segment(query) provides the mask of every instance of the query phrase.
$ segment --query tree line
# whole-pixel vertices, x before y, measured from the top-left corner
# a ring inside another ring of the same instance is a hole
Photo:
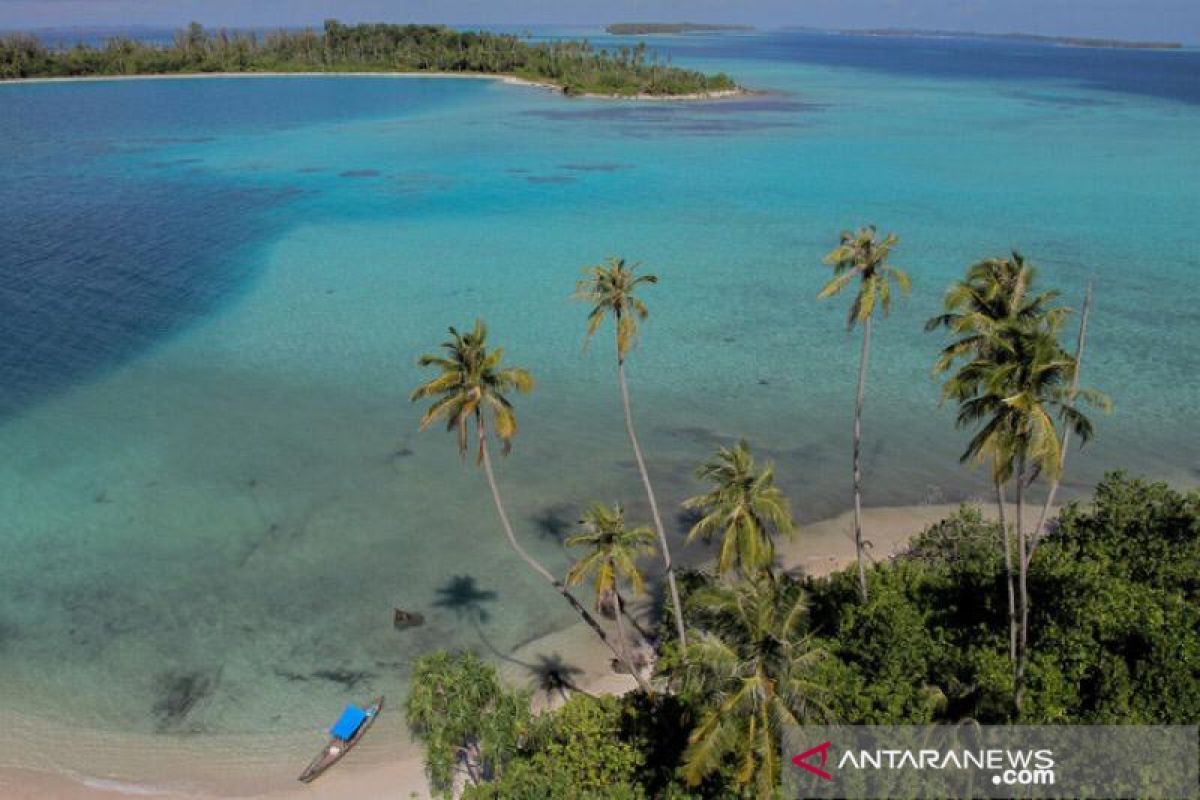
[[[580,613],[640,688],[624,698],[595,698],[571,690],[567,667],[542,675],[543,686],[571,698],[560,711],[533,717],[528,694],[500,685],[493,669],[468,653],[437,653],[417,661],[407,711],[414,734],[427,744],[427,767],[435,790],[449,792],[464,775],[469,798],[773,797],[781,774],[780,743],[786,725],[814,721],[872,724],[974,720],[985,722],[1188,722],[1200,714],[1200,496],[1113,475],[1098,487],[1092,512],[1075,505],[1048,519],[1072,435],[1085,444],[1095,431],[1081,404],[1108,410],[1108,397],[1079,385],[1092,292],[1088,289],[1072,351],[1063,341],[1073,310],[1059,304],[1057,290],[1039,290],[1034,266],[1017,253],[974,263],[945,293],[943,312],[927,321],[927,331],[947,330],[951,340],[934,358],[932,373],[944,377],[942,400],[958,404],[957,425],[973,431],[961,461],[987,464],[996,490],[997,523],[968,507],[916,537],[905,555],[871,564],[859,511],[863,477],[858,457],[852,458],[857,565],[823,580],[782,572],[775,557],[775,540],[796,530],[787,498],[775,485],[773,464],[757,462],[745,441],[721,447],[696,473],[707,489],[683,504],[694,520],[687,539],[716,540],[719,552],[712,568],[677,574],[633,420],[625,364],[649,311],[639,292],[659,281],[619,258],[587,269],[575,296],[588,304],[586,339],[612,320],[617,384],[653,527],[628,523],[621,505],[592,504],[565,545],[585,552],[561,579],[522,549],[505,508],[491,458],[490,442],[508,454],[518,431],[512,395],[533,390],[532,374],[507,365],[479,320],[469,332],[452,331],[441,352],[419,359],[437,374],[413,392],[412,400],[431,400],[421,427],[444,421],[464,455],[473,448],[511,546]],[[900,239],[866,227],[844,233],[824,261],[834,271],[821,299],[855,287],[847,320],[864,335],[853,418],[853,453],[860,448],[872,321],[911,287],[908,275],[889,260]],[[668,588],[656,634],[642,636],[622,597],[645,591],[641,558],[658,550]],[[1028,489],[1040,480],[1050,488],[1035,525],[1026,520]],[[591,611],[575,598],[571,587],[592,584]],[[1006,489],[1015,497],[1018,514],[1008,520]],[[597,616],[615,621],[615,642]]]
[[[345,24],[328,19],[321,30],[278,31],[261,34],[253,31],[207,30],[196,22],[176,33],[171,44],[156,44],[118,36],[95,48],[81,43],[65,49],[51,49],[30,34],[13,34],[0,38],[0,79],[153,74],[276,71],[282,72],[425,71],[500,74],[556,84],[569,94],[668,95],[710,92],[736,88],[733,80],[723,74],[710,75],[673,66],[643,46],[599,50],[586,41],[530,42],[516,35],[474,31],[459,31],[442,25]]]

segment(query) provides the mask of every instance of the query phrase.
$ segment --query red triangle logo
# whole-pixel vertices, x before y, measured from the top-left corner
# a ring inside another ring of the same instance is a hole
[[[831,741],[827,741],[793,757],[791,761],[794,765],[811,773],[826,781],[832,780],[832,775],[823,769],[827,762]],[[814,756],[819,756],[819,765],[809,764],[808,759]]]

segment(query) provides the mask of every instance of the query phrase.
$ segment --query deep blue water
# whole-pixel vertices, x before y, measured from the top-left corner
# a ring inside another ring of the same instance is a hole
[[[285,223],[269,214],[298,190],[236,185],[196,176],[185,162],[157,161],[158,174],[126,171],[113,155],[176,143],[200,143],[223,134],[369,116],[415,103],[437,103],[437,88],[376,82],[363,91],[343,92],[335,82],[279,83],[271,89],[278,102],[263,104],[257,87],[225,82],[195,86],[184,95],[168,84],[142,86],[135,92],[108,83],[80,93],[65,87],[9,90],[3,97],[0,138],[18,157],[0,164],[0,244],[3,254],[0,308],[9,333],[0,340],[0,371],[13,378],[0,384],[0,417],[141,350],[217,307],[253,276],[244,253]],[[1064,92],[1063,85],[1200,104],[1200,50],[1172,52],[1079,48],[977,39],[880,37],[804,32],[772,32],[762,34],[650,38],[655,50],[708,69],[708,61],[746,60],[871,70],[886,75],[1015,83],[1008,96],[1064,107],[1106,105],[1117,99]],[[681,108],[598,108],[580,112],[567,107],[530,112],[549,119],[604,120],[627,130],[717,136],[791,123],[770,115],[755,117],[754,103],[731,105],[699,120]],[[117,30],[64,29],[53,31],[54,41],[99,41]],[[773,99],[759,103],[766,112],[802,110],[804,101]],[[155,41],[166,39],[162,29],[130,29],[126,34]],[[633,41],[581,30],[602,47]],[[70,102],[46,102],[69,91]],[[535,39],[557,38],[563,34],[542,32]],[[113,225],[113,218],[137,223]]]
[[[890,75],[904,75],[948,79],[975,79],[983,81],[1067,82],[1083,88],[1164,98],[1193,104],[1200,103],[1200,49],[1192,48],[1174,51],[1070,47],[1038,43],[963,38],[893,37],[786,32],[685,46],[685,53],[723,57],[733,48],[741,58],[867,69]]]
[[[337,81],[281,82],[271,88],[272,102],[264,104],[261,86],[235,81],[198,81],[184,92],[173,82],[100,83],[82,92],[69,85],[5,87],[0,99],[0,137],[11,156],[0,162],[0,312],[4,333],[0,342],[0,418],[134,356],[231,300],[254,275],[254,250],[294,221],[282,210],[304,190],[297,186],[264,186],[211,175],[196,158],[171,156],[171,149],[217,142],[220,137],[249,132],[266,133],[337,120],[403,116],[407,107],[435,108],[446,95],[439,88],[412,82],[374,81],[348,93]]]
[[[1112,467],[1191,484],[1200,473],[1195,220],[1200,211],[1200,114],[1194,92],[1196,54],[1074,50],[1044,46],[769,33],[653,39],[681,64],[725,71],[768,94],[740,102],[667,105],[577,100],[487,81],[332,77],[130,81],[0,87],[0,505],[0,710],[69,718],[71,727],[178,733],[303,732],[345,702],[379,690],[400,698],[411,657],[435,647],[468,646],[496,656],[573,618],[508,551],[477,473],[442,432],[417,433],[419,411],[406,398],[422,376],[414,357],[437,347],[446,329],[484,315],[512,363],[533,368],[539,388],[520,400],[521,433],[512,456],[497,464],[501,486],[523,543],[560,573],[569,561],[559,539],[590,500],[623,501],[637,521],[647,514],[622,426],[608,338],[582,352],[584,309],[568,300],[581,266],[614,254],[641,261],[662,280],[645,294],[652,314],[628,367],[639,429],[664,510],[697,491],[692,471],[716,446],[741,436],[772,461],[802,523],[845,511],[849,501],[849,438],[859,339],[844,332],[845,299],[815,300],[829,270],[820,261],[842,228],[871,221],[902,236],[895,259],[913,275],[914,291],[877,327],[865,415],[866,504],[877,506],[954,502],[987,492],[986,477],[957,463],[964,441],[928,372],[941,340],[921,330],[948,285],[971,261],[1020,248],[1073,305],[1090,279],[1097,285],[1085,379],[1115,396],[1114,414],[1096,419],[1097,441],[1071,459],[1063,495],[1079,497]],[[425,627],[397,633],[389,622],[395,605],[426,613]],[[17,762],[40,739],[32,729],[0,742]],[[671,513],[681,559],[700,559]],[[455,603],[468,585],[487,613]]]

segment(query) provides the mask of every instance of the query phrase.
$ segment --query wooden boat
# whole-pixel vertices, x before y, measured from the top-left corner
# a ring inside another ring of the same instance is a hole
[[[377,718],[382,708],[384,700],[383,696],[378,696],[364,709],[349,705],[336,724],[330,729],[331,739],[299,777],[300,782],[310,783],[326,771],[359,742]]]

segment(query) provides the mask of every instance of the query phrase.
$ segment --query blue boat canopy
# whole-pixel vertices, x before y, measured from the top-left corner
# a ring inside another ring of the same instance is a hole
[[[368,716],[365,711],[353,705],[349,705],[343,712],[340,718],[330,730],[331,735],[342,740],[349,740],[359,729]]]

